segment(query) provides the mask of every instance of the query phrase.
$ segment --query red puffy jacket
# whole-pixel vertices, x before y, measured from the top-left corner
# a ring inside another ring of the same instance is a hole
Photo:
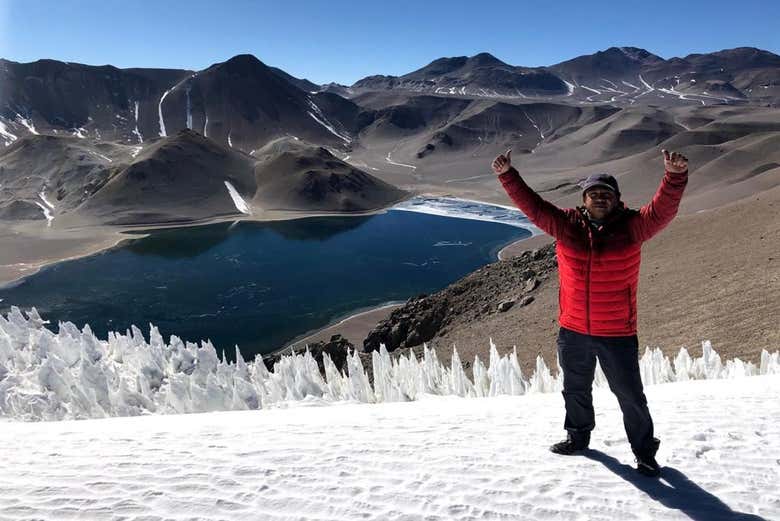
[[[597,229],[591,225],[583,208],[561,209],[543,199],[526,184],[515,169],[499,175],[499,179],[512,200],[534,224],[557,240],[556,251],[558,260],[560,285],[559,300],[559,322],[561,326],[583,334],[599,336],[627,336],[637,334],[637,292],[642,243],[663,229],[676,215],[687,181],[687,172],[680,174],[667,172],[651,202],[637,211],[628,209],[620,201],[617,207]]]

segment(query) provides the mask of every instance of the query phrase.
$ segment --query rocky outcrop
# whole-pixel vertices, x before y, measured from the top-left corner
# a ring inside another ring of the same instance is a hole
[[[377,351],[383,343],[388,351],[417,346],[429,341],[449,329],[485,319],[487,315],[504,312],[515,306],[526,306],[534,302],[533,294],[541,282],[554,274],[557,264],[553,244],[540,249],[526,252],[512,259],[498,261],[477,270],[433,295],[420,295],[412,298],[403,306],[394,310],[387,319],[377,324],[364,341],[362,349],[366,352]]]
[[[264,362],[269,371],[272,371],[275,364],[280,360],[282,356],[288,356],[291,354],[303,354],[308,349],[316,361],[322,374],[324,375],[324,368],[323,355],[327,354],[339,371],[345,371],[348,351],[354,350],[354,345],[340,335],[340,333],[332,336],[329,342],[322,341],[306,346],[297,346],[280,351],[263,357]]]

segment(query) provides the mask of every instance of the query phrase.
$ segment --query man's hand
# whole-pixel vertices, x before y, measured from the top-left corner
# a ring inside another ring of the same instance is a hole
[[[676,152],[671,153],[664,149],[662,151],[664,158],[664,162],[665,170],[670,173],[685,173],[688,169],[688,159],[680,153]]]
[[[508,171],[511,167],[511,149],[508,149],[506,153],[498,156],[492,163],[492,168],[494,172],[498,175],[502,174]]]

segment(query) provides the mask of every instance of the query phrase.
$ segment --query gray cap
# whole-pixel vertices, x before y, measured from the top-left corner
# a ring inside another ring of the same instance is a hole
[[[582,189],[583,194],[589,189],[596,186],[600,186],[612,190],[618,197],[620,193],[616,179],[611,175],[604,173],[591,175],[579,184]]]

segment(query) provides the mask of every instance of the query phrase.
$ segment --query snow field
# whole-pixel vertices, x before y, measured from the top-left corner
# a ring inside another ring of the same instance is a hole
[[[606,388],[593,391],[597,425],[590,451],[573,457],[552,455],[546,448],[563,435],[563,401],[558,393],[464,399],[454,396],[421,395],[416,402],[372,404],[347,403],[318,407],[328,402],[312,397],[268,410],[41,423],[5,422],[0,430],[0,448],[4,472],[0,474],[0,519],[94,519],[391,520],[599,519],[674,520],[780,519],[778,450],[780,446],[780,374],[740,379],[681,382],[648,387],[647,392],[661,446],[658,459],[664,468],[660,481],[637,475],[615,398]]]

